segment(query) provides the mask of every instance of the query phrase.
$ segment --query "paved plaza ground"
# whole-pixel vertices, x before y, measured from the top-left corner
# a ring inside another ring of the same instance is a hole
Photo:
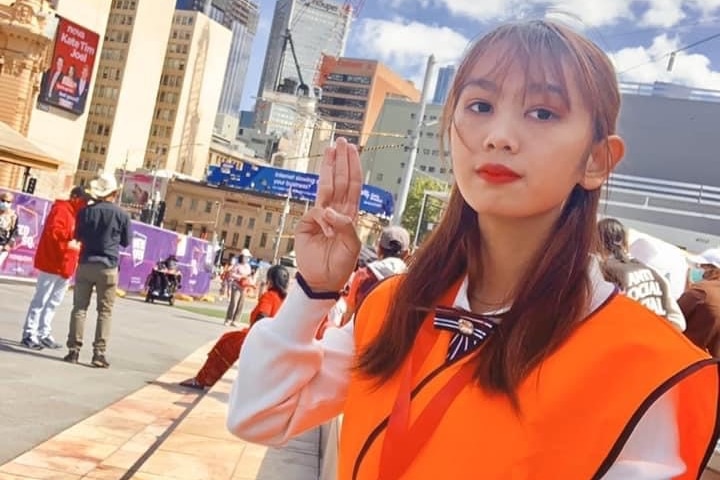
[[[5,305],[0,323],[0,479],[161,479],[198,480],[202,479],[237,480],[286,478],[316,480],[318,473],[318,432],[311,432],[285,449],[270,449],[242,442],[230,436],[224,426],[226,399],[234,372],[230,372],[216,387],[205,395],[177,386],[177,382],[192,375],[202,363],[210,346],[227,328],[217,314],[225,304],[179,304],[174,307],[161,304],[150,305],[133,296],[117,299],[108,351],[109,370],[90,367],[95,314],[92,304],[85,334],[87,347],[82,350],[79,366],[62,362],[66,349],[31,351],[20,346],[21,325],[35,286],[15,283],[0,283],[0,304]],[[56,341],[65,343],[73,292],[69,292],[57,313],[53,328]],[[248,311],[254,305],[250,302],[244,306]]]

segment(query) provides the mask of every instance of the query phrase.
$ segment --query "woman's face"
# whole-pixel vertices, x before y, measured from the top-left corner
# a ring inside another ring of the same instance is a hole
[[[594,155],[608,150],[593,148],[591,116],[574,81],[552,77],[533,79],[517,64],[511,65],[501,78],[492,75],[492,70],[499,61],[501,52],[483,54],[460,87],[458,103],[454,112],[450,135],[451,153],[456,181],[465,201],[482,217],[528,218],[552,213],[558,215],[573,188],[579,184],[588,189],[599,188],[609,172],[607,158],[593,159]]]

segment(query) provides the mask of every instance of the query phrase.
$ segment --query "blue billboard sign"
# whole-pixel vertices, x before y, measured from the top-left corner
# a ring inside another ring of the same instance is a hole
[[[314,202],[317,195],[318,175],[276,168],[246,164],[239,168],[231,164],[223,164],[219,166],[212,166],[208,167],[207,184],[213,186],[220,186],[286,197],[289,192],[293,199],[304,201]],[[377,187],[369,185],[363,185],[360,202],[359,211],[385,217],[390,217],[394,209],[394,201],[391,193]]]

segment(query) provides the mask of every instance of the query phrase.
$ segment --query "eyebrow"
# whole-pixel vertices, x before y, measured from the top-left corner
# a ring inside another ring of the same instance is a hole
[[[565,89],[556,84],[542,83],[530,83],[527,90],[532,93],[541,93],[546,92],[556,94],[565,97],[566,93]],[[499,90],[498,84],[491,80],[484,78],[472,78],[464,83],[461,88],[461,91],[470,86],[474,86],[493,92],[495,92]]]

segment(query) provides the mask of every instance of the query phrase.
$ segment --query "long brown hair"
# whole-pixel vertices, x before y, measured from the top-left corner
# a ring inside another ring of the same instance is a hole
[[[505,393],[517,406],[516,389],[529,372],[568,338],[587,308],[591,293],[588,273],[591,249],[596,245],[596,217],[601,189],[589,191],[577,185],[572,191],[551,231],[546,245],[531,262],[515,292],[512,307],[475,361],[477,365],[475,378],[487,391]],[[450,286],[466,274],[474,281],[481,282],[483,276],[480,249],[483,240],[478,226],[477,213],[468,205],[455,185],[442,220],[425,244],[413,258],[407,274],[396,290],[385,321],[378,336],[360,354],[358,365],[360,371],[381,381],[392,377],[411,350],[414,340],[426,313]],[[460,65],[444,109],[442,152],[453,124],[453,117],[461,90],[475,64],[490,50],[501,48],[506,65],[496,66],[496,72],[518,61],[524,72],[554,74],[553,79],[565,79],[571,75],[591,116],[594,145],[602,142],[615,132],[620,105],[620,95],[614,70],[607,56],[594,44],[565,26],[549,21],[532,21],[501,26],[477,41],[470,49]]]

